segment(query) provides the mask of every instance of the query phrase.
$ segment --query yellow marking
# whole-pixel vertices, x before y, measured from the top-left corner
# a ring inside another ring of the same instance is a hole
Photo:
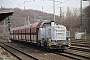
[[[71,46],[71,43],[68,43],[68,46]]]
[[[50,42],[49,41],[48,46],[51,46],[53,44]]]

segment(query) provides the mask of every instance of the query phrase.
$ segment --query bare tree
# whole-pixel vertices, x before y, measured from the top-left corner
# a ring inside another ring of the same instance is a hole
[[[85,20],[84,21],[86,25],[87,33],[90,33],[90,6],[88,6],[83,10],[84,14],[84,18]]]

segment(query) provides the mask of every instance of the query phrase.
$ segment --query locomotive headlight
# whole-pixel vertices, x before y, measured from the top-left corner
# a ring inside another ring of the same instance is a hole
[[[70,41],[70,39],[67,40]]]
[[[52,44],[52,42],[50,42],[49,41],[48,46],[51,46]]]

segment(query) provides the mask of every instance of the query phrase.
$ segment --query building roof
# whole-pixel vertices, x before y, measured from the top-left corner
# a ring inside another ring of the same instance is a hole
[[[11,10],[0,10],[0,21],[4,20],[5,18],[13,14],[15,12]]]

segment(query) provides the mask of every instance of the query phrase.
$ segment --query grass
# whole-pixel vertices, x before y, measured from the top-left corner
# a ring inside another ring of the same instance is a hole
[[[4,60],[4,59],[0,57],[0,60]]]
[[[90,34],[86,34],[87,39],[90,40]]]
[[[5,58],[5,60],[16,60],[18,59],[12,58]]]
[[[0,54],[5,55],[8,57],[10,57],[8,53],[9,52],[4,51]]]
[[[90,57],[90,53],[88,53],[85,55]]]

